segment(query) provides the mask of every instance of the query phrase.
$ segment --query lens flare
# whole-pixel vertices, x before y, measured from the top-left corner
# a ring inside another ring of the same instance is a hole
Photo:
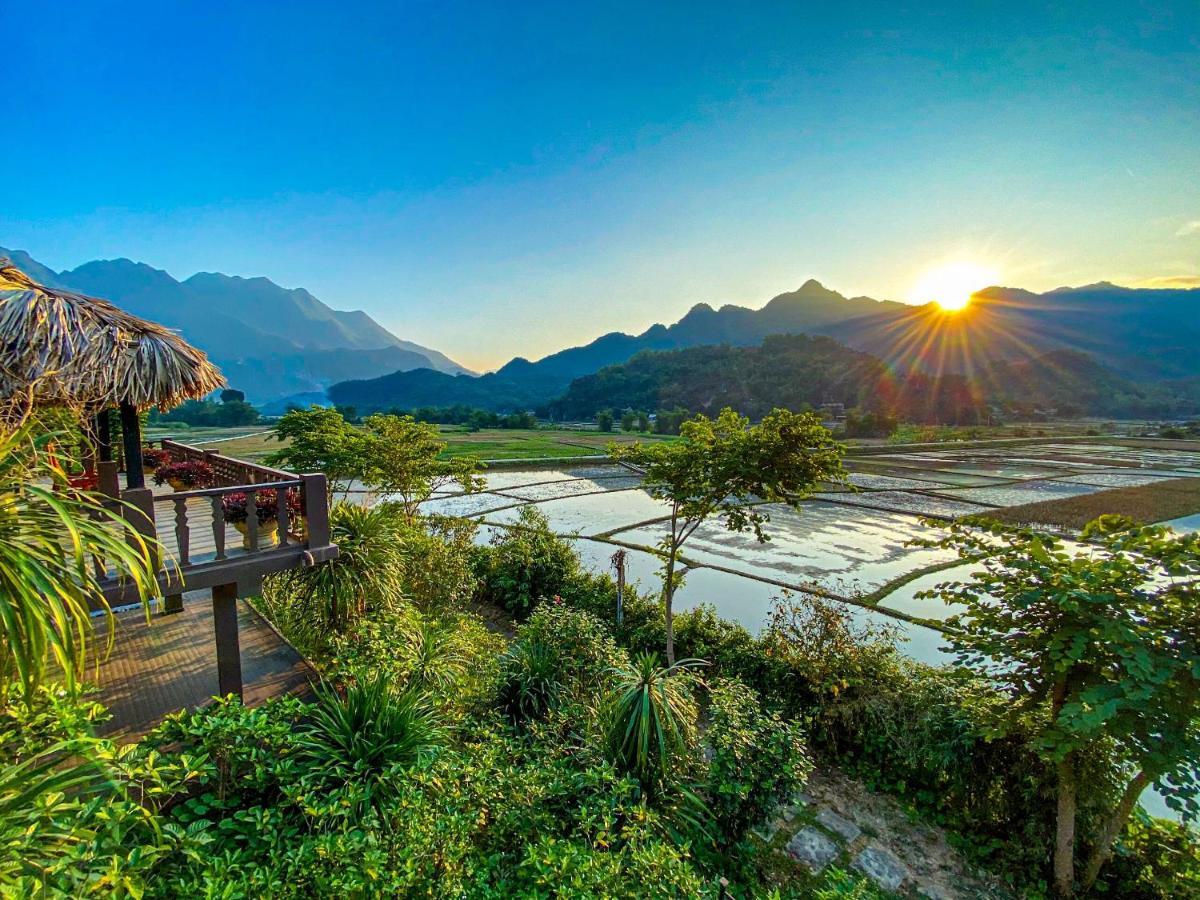
[[[998,273],[990,267],[970,262],[954,262],[941,265],[926,272],[918,281],[910,295],[910,301],[920,304],[935,302],[945,311],[959,311],[967,306],[973,293],[996,284],[999,279]]]

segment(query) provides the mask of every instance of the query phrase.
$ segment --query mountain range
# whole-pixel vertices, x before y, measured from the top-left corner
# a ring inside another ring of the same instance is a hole
[[[951,313],[932,303],[922,306],[843,295],[812,279],[758,308],[699,303],[674,324],[656,324],[637,335],[616,331],[534,361],[517,357],[493,373],[477,376],[443,354],[395,336],[362,311],[335,311],[302,288],[286,289],[265,278],[246,278],[204,272],[180,282],[164,271],[125,259],[95,261],[58,273],[22,252],[0,249],[22,269],[43,283],[106,298],[133,312],[177,329],[218,363],[231,383],[268,412],[327,399],[361,410],[463,405],[498,411],[533,409],[579,410],[585,391],[568,404],[551,403],[569,392],[573,383],[645,353],[712,346],[759,347],[770,335],[823,335],[877,360],[893,373],[965,374],[990,397],[1012,398],[1015,385],[1032,379],[1042,385],[1066,352],[1085,354],[1098,369],[1084,374],[1078,359],[1066,367],[1076,385],[1108,383],[1128,397],[1142,385],[1200,378],[1200,289],[1135,289],[1104,283],[1039,293],[997,286],[978,292],[965,309]]]
[[[800,333],[832,337],[851,349],[868,353],[894,371],[920,370],[930,374],[962,373],[981,383],[989,396],[1005,396],[1005,385],[1019,370],[1008,365],[1050,358],[1059,351],[1084,352],[1111,375],[1131,384],[1200,376],[1200,289],[1138,289],[1102,284],[1037,293],[995,286],[977,293],[965,309],[951,313],[932,303],[921,306],[842,295],[811,279],[797,290],[777,296],[760,309],[699,304],[672,326],[658,324],[637,335],[615,332],[533,362],[518,357],[494,373],[474,378],[417,370],[333,385],[328,394],[334,402],[362,410],[462,404],[500,411],[529,408],[570,409],[579,415],[579,405],[552,405],[576,380],[624,363],[644,351],[678,350],[711,345],[758,347],[767,336]]]
[[[469,371],[439,352],[395,336],[363,311],[340,311],[332,309],[303,288],[286,289],[265,278],[247,278],[204,272],[180,282],[165,271],[125,259],[91,261],[71,270],[56,272],[22,251],[0,248],[0,257],[7,256],[20,268],[40,283],[106,299],[135,314],[179,330],[187,340],[204,350],[221,369],[231,385],[245,391],[249,400],[260,403],[306,392],[320,397],[330,384],[348,379],[371,377],[400,370],[425,369],[453,375]]]

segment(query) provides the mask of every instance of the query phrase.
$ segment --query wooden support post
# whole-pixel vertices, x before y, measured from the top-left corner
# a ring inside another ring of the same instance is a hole
[[[94,429],[96,436],[98,458],[100,462],[109,462],[113,461],[111,422],[110,411],[106,409],[96,415],[94,419]]]
[[[220,696],[235,694],[242,700],[243,692],[238,625],[238,584],[231,583],[214,586],[212,590],[213,611],[218,673],[218,692]]]
[[[120,487],[118,469],[118,464],[112,460],[101,460],[97,465],[98,490],[109,497],[116,498],[120,497]]]
[[[127,504],[122,514],[149,546],[152,570],[157,573],[160,563],[157,550],[157,538],[154,515],[153,492],[149,489],[143,487],[124,491],[120,498]],[[132,535],[129,540],[132,544]]]
[[[302,511],[306,521],[306,542],[309,547],[322,547],[330,545],[330,532],[326,475],[322,473],[301,475],[302,486],[301,491]]]
[[[128,488],[143,488],[145,484],[141,443],[140,421],[136,407],[131,403],[123,401],[120,405],[120,414],[126,470],[126,484]]]

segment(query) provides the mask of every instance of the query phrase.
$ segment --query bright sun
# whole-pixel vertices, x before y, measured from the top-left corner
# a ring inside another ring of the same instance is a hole
[[[986,266],[967,262],[954,262],[941,265],[928,271],[919,279],[909,297],[913,302],[922,304],[934,301],[944,310],[957,311],[967,306],[973,293],[998,282],[998,272]]]

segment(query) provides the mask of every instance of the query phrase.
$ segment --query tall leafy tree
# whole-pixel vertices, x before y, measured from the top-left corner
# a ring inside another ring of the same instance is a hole
[[[364,480],[374,489],[390,495],[402,508],[409,521],[415,519],[421,502],[430,498],[434,492],[451,484],[456,484],[468,493],[480,490],[484,487],[479,460],[472,457],[441,459],[441,455],[448,445],[441,437],[436,425],[416,421],[412,416],[374,415],[363,420],[367,430],[369,463]]]
[[[670,504],[669,532],[660,544],[665,558],[662,595],[666,625],[666,651],[669,664],[675,663],[672,603],[678,585],[677,566],[681,548],[702,524],[715,517],[731,532],[752,531],[760,542],[768,539],[765,529],[770,517],[758,502],[797,504],[820,480],[842,480],[846,476],[841,464],[843,449],[814,414],[775,409],[756,426],[727,407],[714,420],[702,415],[681,424],[679,441],[609,447],[610,456],[644,470],[643,487],[654,497]]]
[[[1143,791],[1153,784],[1166,794],[1168,803],[1192,819],[1200,812],[1195,762],[1200,756],[1200,535],[1179,535],[1161,526],[1135,526],[1128,518],[1104,516],[1086,526],[1082,547],[1031,531],[988,526],[980,530],[954,525],[940,544],[982,564],[970,581],[945,583],[922,595],[964,605],[965,611],[949,620],[952,644],[961,663],[1003,685],[1013,700],[1005,713],[990,725],[995,735],[1028,734],[1057,774],[1056,839],[1053,862],[1055,888],[1062,897],[1092,888]],[[1111,748],[1122,765],[1124,787],[1091,842],[1092,851],[1080,870],[1075,864],[1076,824],[1082,759],[1091,751]]]
[[[338,410],[314,405],[307,409],[290,409],[275,426],[275,439],[288,445],[266,456],[267,465],[284,466],[299,472],[322,472],[326,474],[331,495],[338,490],[347,491],[352,481],[366,479],[372,448],[367,434],[349,424]]]

